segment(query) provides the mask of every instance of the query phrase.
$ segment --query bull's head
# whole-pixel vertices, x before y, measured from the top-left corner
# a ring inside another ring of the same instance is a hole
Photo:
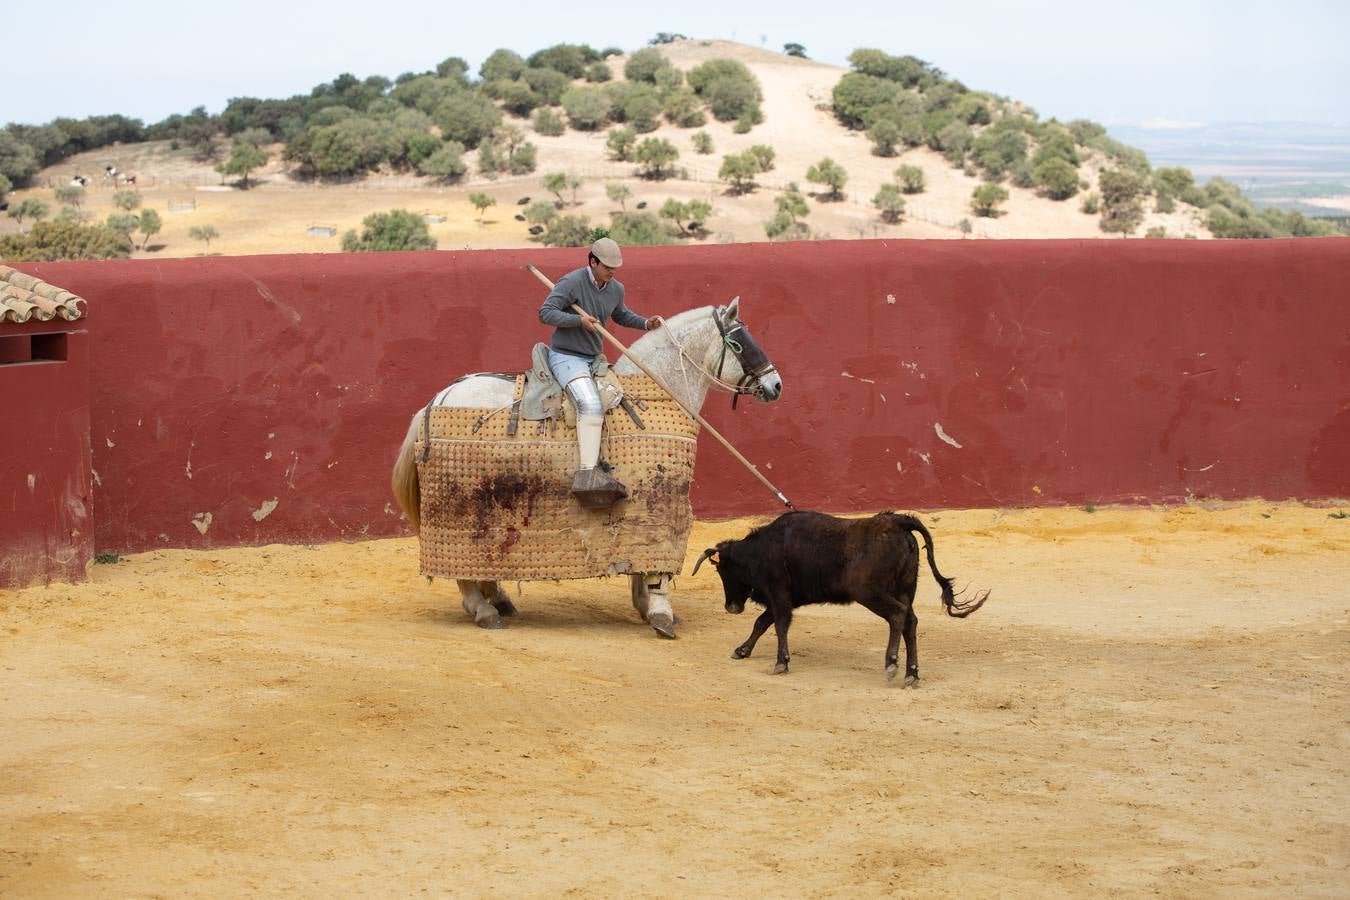
[[[739,614],[743,612],[747,600],[751,598],[753,588],[745,568],[738,559],[735,551],[738,541],[723,541],[715,547],[705,549],[696,562],[691,574],[695,574],[705,559],[710,561],[719,574],[723,585],[725,609],[728,613]]]

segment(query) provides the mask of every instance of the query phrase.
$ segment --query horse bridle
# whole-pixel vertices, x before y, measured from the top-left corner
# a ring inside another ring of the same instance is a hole
[[[740,396],[754,394],[761,379],[777,370],[751,335],[743,322],[737,321],[728,328],[724,323],[714,307],[712,316],[721,336],[722,347],[716,372],[716,377],[718,381],[733,388],[732,405],[733,410]],[[723,379],[722,374],[729,351],[736,358],[743,371],[742,377],[733,385]]]

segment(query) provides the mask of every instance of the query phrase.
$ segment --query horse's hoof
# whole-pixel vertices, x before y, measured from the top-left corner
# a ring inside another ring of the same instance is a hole
[[[776,675],[785,674],[789,671],[788,665],[785,663],[778,663],[774,668],[772,674]]]
[[[672,639],[676,638],[675,626],[676,622],[671,615],[664,613],[654,613],[648,617],[648,622],[661,637]]]
[[[499,615],[505,617],[514,617],[518,615],[518,610],[510,600],[504,599],[493,604]]]
[[[475,620],[478,627],[489,630],[498,630],[506,628],[507,624],[501,619],[499,615],[494,614]]]

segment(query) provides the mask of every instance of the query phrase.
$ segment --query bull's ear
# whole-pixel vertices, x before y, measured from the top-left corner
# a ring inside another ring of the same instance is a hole
[[[707,548],[701,555],[696,562],[691,572],[691,576],[696,574],[703,561],[706,559],[711,560],[714,566],[718,566],[720,561],[718,557],[718,548]]]

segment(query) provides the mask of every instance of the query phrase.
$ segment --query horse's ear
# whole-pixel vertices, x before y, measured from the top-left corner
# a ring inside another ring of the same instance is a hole
[[[724,309],[724,320],[729,322],[732,321],[739,321],[739,296],[736,296]]]

